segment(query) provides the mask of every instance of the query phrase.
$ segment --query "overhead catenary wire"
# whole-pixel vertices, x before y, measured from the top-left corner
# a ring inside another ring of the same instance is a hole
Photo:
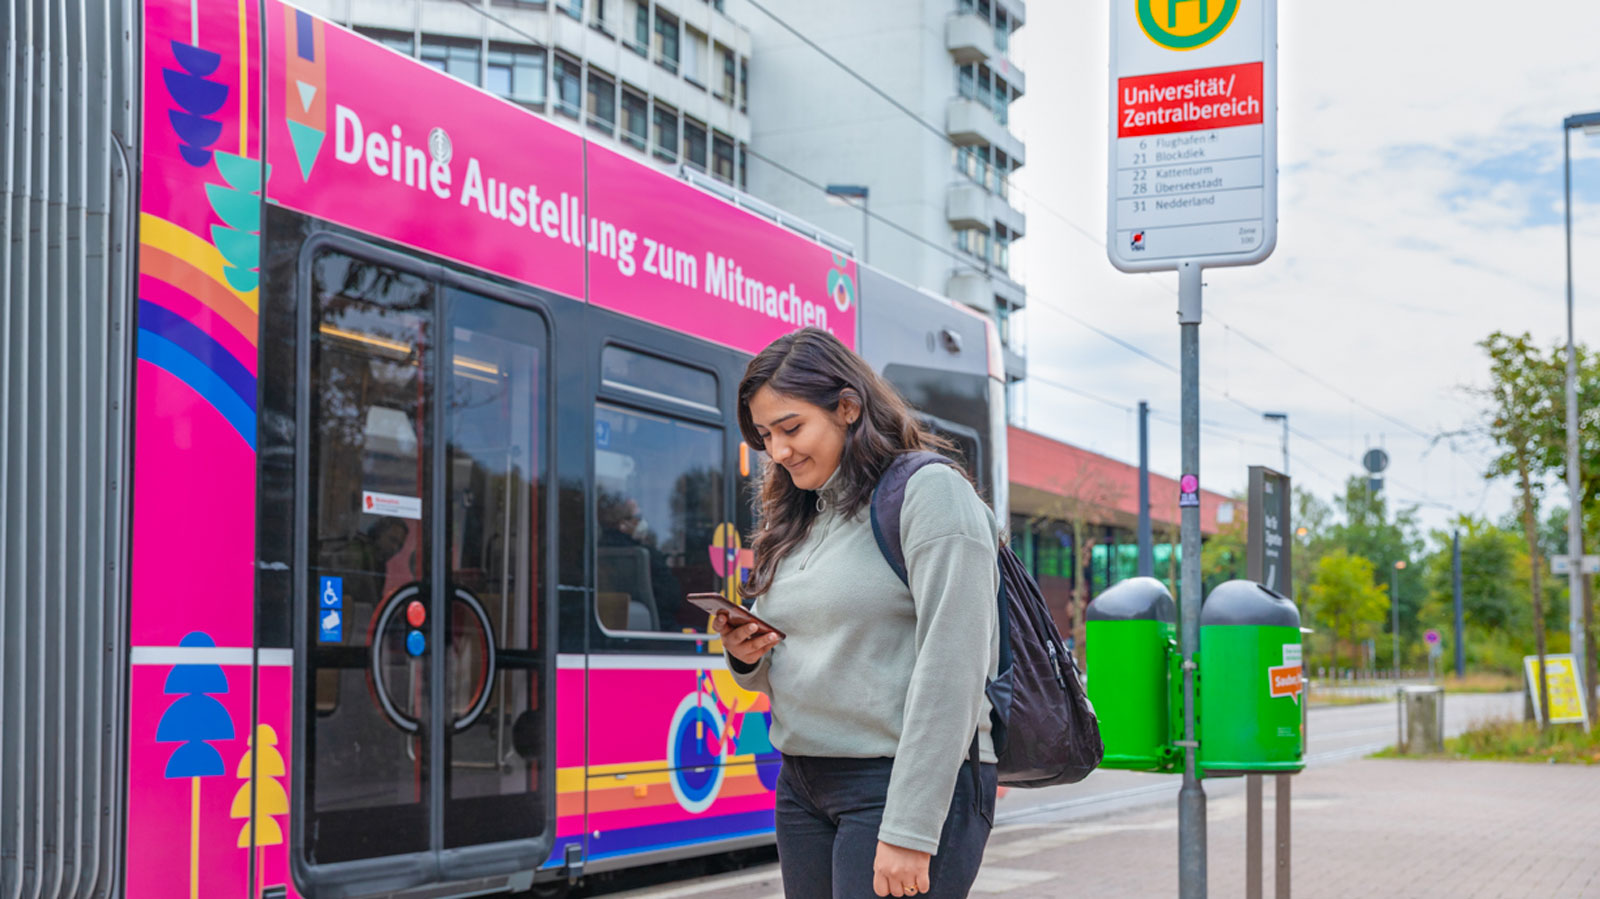
[[[918,114],[756,0],[744,1],[943,142],[954,147],[959,146],[939,127]],[[1228,330],[1274,358],[1367,411],[1426,439],[1437,440],[1439,435],[1430,435],[1371,405],[1314,374],[1213,313],[1211,317]],[[1103,338],[1171,372],[1180,371],[1175,365],[1100,327],[1055,305],[1042,302],[1035,298],[1034,306],[1062,316]],[[932,241],[879,213],[863,208],[864,215],[952,259],[960,265],[976,270],[981,269],[973,261],[949,248]],[[1099,248],[1105,248],[1102,239],[1027,191],[1013,184],[1013,190]],[[745,147],[748,155],[823,193],[828,193],[825,185],[755,150]],[[540,43],[534,36],[467,0],[455,1],[534,43]],[[1032,379],[1126,411],[1132,408],[1065,384],[1033,375]],[[1290,433],[1342,459],[1356,461],[1353,457],[1292,426]],[[1206,387],[1211,392],[1257,416],[1263,411],[1226,392]],[[1424,492],[1404,487],[1432,505],[1454,508],[1429,498]],[[1460,452],[1451,443],[1452,454]],[[1390,478],[1390,482],[1402,487],[1401,483]]]
[[[959,146],[944,130],[917,113],[771,10],[758,0],[744,1],[862,85],[943,142],[953,146]],[[1214,314],[1210,316],[1231,333],[1237,334],[1249,344],[1325,388],[1378,417],[1426,440],[1437,441],[1441,435],[1429,433],[1359,398],[1284,356],[1263,342]],[[1036,300],[1035,305],[1063,315],[1102,336],[1169,370],[1177,371],[1176,367],[1056,306]],[[1103,239],[1027,191],[1012,184],[1012,189],[1026,197],[1035,205],[1099,248],[1104,249]],[[1301,435],[1321,445],[1327,446],[1306,435]],[[1452,453],[1460,452],[1451,444]],[[934,245],[943,252],[950,252]]]

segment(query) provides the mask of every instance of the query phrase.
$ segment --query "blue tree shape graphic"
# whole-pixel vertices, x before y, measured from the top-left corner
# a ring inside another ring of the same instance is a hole
[[[158,723],[156,741],[181,743],[170,757],[165,770],[165,778],[221,776],[226,772],[221,753],[207,741],[230,740],[235,737],[234,725],[225,707],[210,694],[222,695],[228,693],[226,678],[220,666],[215,664],[178,664],[173,667],[165,683],[164,694],[181,696],[170,705]],[[196,631],[188,634],[179,642],[181,647],[215,647],[214,641],[204,632]]]
[[[219,665],[212,663],[181,663],[173,666],[165,682],[164,694],[181,696],[171,704],[158,722],[156,742],[180,743],[168,760],[164,776],[169,779],[191,779],[190,853],[189,892],[191,899],[199,899],[200,778],[224,775],[225,768],[221,753],[207,741],[230,740],[235,736],[234,725],[225,707],[210,694],[223,695],[228,692],[227,678]],[[195,630],[180,640],[180,647],[212,648],[216,645],[208,634]]]
[[[192,166],[203,167],[212,160],[210,146],[221,137],[223,124],[213,117],[225,103],[230,91],[230,85],[208,78],[219,68],[221,54],[174,40],[170,43],[175,58],[181,69],[163,69],[163,79],[170,95],[180,109],[169,111],[169,120],[180,141],[180,154]]]

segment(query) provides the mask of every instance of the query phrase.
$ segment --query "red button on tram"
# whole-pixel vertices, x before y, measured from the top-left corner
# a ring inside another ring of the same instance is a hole
[[[413,600],[409,602],[406,611],[406,618],[408,623],[415,628],[420,628],[426,620],[426,609],[422,602],[418,600]]]

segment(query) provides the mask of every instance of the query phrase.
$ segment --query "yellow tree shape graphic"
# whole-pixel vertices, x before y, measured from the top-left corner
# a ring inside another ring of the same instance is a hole
[[[277,737],[271,725],[259,724],[254,738],[239,763],[236,776],[246,782],[237,791],[232,803],[230,817],[247,819],[238,836],[237,847],[249,849],[254,841],[257,854],[257,883],[253,895],[260,895],[260,882],[264,866],[264,847],[284,843],[283,831],[275,817],[289,812],[287,792],[277,779],[286,775],[286,766],[280,752],[276,749]],[[256,802],[254,821],[250,821],[252,783],[255,788]],[[256,767],[255,778],[252,782],[252,766]],[[255,758],[257,747],[260,751],[259,758]]]

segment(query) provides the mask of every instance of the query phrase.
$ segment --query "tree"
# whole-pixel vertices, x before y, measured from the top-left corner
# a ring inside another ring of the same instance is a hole
[[[1546,651],[1541,582],[1542,565],[1538,534],[1538,501],[1543,488],[1551,419],[1564,416],[1564,399],[1557,405],[1553,372],[1540,356],[1527,332],[1515,337],[1496,331],[1479,344],[1490,356],[1491,385],[1478,393],[1489,402],[1485,429],[1500,452],[1490,463],[1486,478],[1511,477],[1515,482],[1518,496],[1517,505],[1529,551],[1534,633],[1538,661],[1537,674],[1541,708],[1549,709],[1545,662]]]
[[[1398,571],[1393,567],[1396,561],[1420,559],[1424,545],[1418,533],[1415,506],[1400,507],[1392,512],[1383,490],[1372,490],[1364,477],[1352,477],[1347,481],[1344,495],[1336,499],[1345,520],[1327,528],[1327,544],[1368,560],[1373,565],[1374,583],[1387,588],[1392,579],[1396,586],[1401,636],[1408,645],[1419,638],[1418,616],[1424,601],[1420,566],[1409,565]],[[1383,630],[1391,629],[1390,616],[1384,616]],[[1392,663],[1399,668],[1400,659]]]
[[[1374,622],[1381,621],[1388,606],[1387,588],[1375,584],[1375,568],[1371,561],[1338,548],[1323,556],[1318,563],[1315,576],[1309,587],[1307,604],[1319,620],[1330,623],[1333,636],[1333,669],[1338,670],[1338,641],[1341,636],[1349,641],[1372,631]]]
[[[1203,543],[1201,555],[1201,580],[1204,590],[1207,594],[1216,586],[1228,580],[1246,578],[1248,571],[1247,548],[1248,535],[1246,518],[1242,515],[1235,515],[1233,521],[1219,527],[1216,533]],[[1233,501],[1237,509],[1245,509],[1249,505],[1243,497],[1234,496]]]
[[[1030,529],[1042,520],[1053,518],[1066,521],[1071,533],[1073,560],[1072,570],[1073,584],[1067,611],[1066,631],[1080,658],[1085,649],[1082,610],[1090,600],[1087,572],[1092,560],[1092,548],[1095,542],[1090,535],[1092,525],[1104,521],[1124,495],[1122,487],[1086,461],[1079,461],[1074,472],[1059,480],[1059,486],[1041,513],[1028,522]]]

